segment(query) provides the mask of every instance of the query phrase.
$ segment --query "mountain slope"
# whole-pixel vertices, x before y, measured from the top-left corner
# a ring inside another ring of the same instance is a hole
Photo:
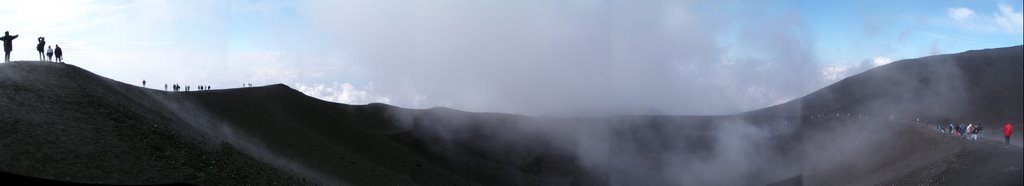
[[[823,116],[848,113],[866,115],[871,117],[901,119],[905,120],[928,119],[932,121],[974,121],[995,125],[1010,121],[1020,124],[1024,111],[1021,106],[1024,101],[1022,66],[1024,62],[1024,46],[970,51],[957,54],[938,55],[914,59],[901,60],[852,76],[798,99],[779,105],[748,113],[755,114],[791,113],[812,116]]]
[[[1021,123],[1021,46],[898,61],[851,77],[792,102],[742,114],[723,116],[669,116],[535,117],[496,113],[473,113],[443,108],[405,109],[382,104],[346,105],[314,99],[283,85],[207,91],[169,92],[142,88],[107,79],[72,65],[40,62],[0,63],[0,172],[31,177],[70,182],[109,184],[151,184],[184,183],[205,185],[300,184],[357,185],[758,185],[776,182],[821,185],[917,184],[940,185],[980,184],[987,185],[1022,185],[1023,150],[1019,147],[1007,148],[994,141],[969,142],[938,133],[912,121],[981,121],[990,133],[998,130],[996,123],[1008,120]]]
[[[152,96],[174,101],[174,96],[162,92],[137,88],[109,80],[70,65],[38,62],[14,62],[0,64],[0,146],[0,171],[41,178],[75,182],[105,184],[153,184],[186,182],[208,185],[247,183],[301,183],[300,179],[259,162],[222,143],[215,143],[203,140],[201,136],[189,134],[191,130],[181,124],[185,121],[163,109],[158,101],[139,97]]]

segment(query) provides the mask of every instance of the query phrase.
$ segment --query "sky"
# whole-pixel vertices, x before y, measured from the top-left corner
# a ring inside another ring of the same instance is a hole
[[[535,0],[433,0],[429,1],[385,0],[208,1],[204,0],[52,0],[0,1],[0,29],[17,36],[11,60],[38,60],[35,37],[46,37],[47,45],[60,45],[68,62],[117,81],[138,85],[145,79],[150,88],[163,89],[163,84],[208,85],[215,89],[236,88],[247,82],[257,86],[281,83],[318,99],[349,104],[385,103],[408,108],[446,107],[477,112],[498,112],[533,115],[628,114],[672,114],[693,115],[738,113],[782,103],[812,92],[844,78],[896,60],[1022,44],[1022,2],[998,0],[878,1],[715,1]]]

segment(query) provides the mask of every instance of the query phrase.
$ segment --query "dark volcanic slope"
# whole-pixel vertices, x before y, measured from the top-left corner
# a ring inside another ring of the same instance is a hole
[[[935,132],[913,121],[973,121],[985,123],[989,132],[999,131],[997,123],[1007,120],[1020,124],[1022,103],[1021,46],[898,61],[846,79],[792,102],[742,114],[726,116],[629,116],[573,118],[532,117],[494,113],[472,113],[442,108],[426,109],[404,109],[382,104],[354,105],[331,103],[306,96],[284,85],[194,92],[169,92],[147,89],[109,80],[72,65],[38,62],[0,63],[0,171],[16,175],[72,182],[111,184],[151,184],[188,183],[206,185],[301,184],[409,185],[750,185],[800,183],[814,185],[926,184],[931,185],[1021,185],[1024,154],[1019,146],[1005,148],[995,141],[965,141]]]
[[[72,65],[38,62],[13,62],[0,64],[0,134],[0,171],[33,177],[83,183],[124,184],[192,183],[201,185],[276,184],[290,185],[307,183],[373,185],[423,184],[432,185],[473,185],[479,183],[509,183],[538,184],[544,181],[534,176],[503,178],[521,171],[495,172],[490,169],[461,169],[465,164],[451,165],[448,157],[428,151],[427,144],[412,134],[413,129],[398,125],[392,113],[413,112],[436,112],[424,110],[407,110],[381,104],[354,106],[327,102],[309,97],[283,85],[249,88],[195,92],[168,92],[141,88],[107,79]],[[474,162],[488,162],[476,156],[464,159]],[[448,172],[464,173],[470,176],[456,176]],[[484,168],[500,167],[504,165],[492,165]]]
[[[1021,124],[1024,115],[1024,69],[1024,46],[970,51],[957,54],[938,55],[914,59],[900,60],[845,79],[806,96],[787,103],[748,113],[755,115],[773,115],[781,113],[809,116],[862,115],[875,118],[909,120],[924,119],[930,122],[980,122],[993,129],[1001,127],[1003,123],[1010,121],[1015,124]]]
[[[300,174],[309,175],[326,183],[349,183],[363,185],[389,185],[415,183],[449,185],[467,185],[471,182],[447,173],[426,162],[402,146],[389,140],[387,136],[407,131],[392,124],[385,116],[394,107],[379,104],[363,106],[352,106],[325,102],[308,96],[282,85],[275,85],[267,87],[185,93],[184,96],[196,102],[220,124],[233,129],[230,140],[240,144],[257,145],[249,148],[264,151],[260,154],[273,154],[273,158],[267,158],[270,162],[287,161],[289,169],[300,169]]]
[[[74,66],[53,63],[33,62],[13,62],[0,64],[0,171],[40,178],[85,183],[110,184],[144,184],[193,183],[207,185],[257,184],[293,184],[302,183],[301,179],[255,160],[227,144],[206,139],[188,127],[186,120],[173,114],[156,99],[172,102],[176,99],[174,95],[130,86],[106,79]]]

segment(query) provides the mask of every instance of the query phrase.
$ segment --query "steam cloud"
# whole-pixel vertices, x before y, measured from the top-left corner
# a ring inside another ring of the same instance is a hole
[[[352,50],[351,59],[373,82],[377,90],[399,107],[446,106],[465,110],[533,114],[605,114],[609,113],[728,114],[759,108],[787,101],[821,87],[823,78],[813,52],[814,37],[803,24],[800,13],[782,13],[745,9],[769,4],[729,2],[591,1],[469,1],[453,0],[422,2],[353,0],[349,1],[308,1],[300,10],[330,34],[328,39]],[[429,103],[416,102],[422,97],[428,98]],[[737,20],[739,16],[752,19]]]

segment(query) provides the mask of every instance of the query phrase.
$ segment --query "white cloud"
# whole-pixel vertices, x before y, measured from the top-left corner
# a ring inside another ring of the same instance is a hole
[[[887,57],[883,56],[877,56],[879,57],[875,57],[872,61],[875,67],[884,65],[892,62],[893,60]]]
[[[877,67],[894,62],[891,58],[884,56],[877,56],[873,58],[868,58],[863,60],[858,63],[850,64],[835,64],[825,65],[820,68],[820,72],[823,78],[826,83],[832,83],[850,76],[858,74],[871,69]]]
[[[359,88],[349,83],[341,83],[336,82],[329,84],[315,84],[309,85],[300,83],[296,83],[297,90],[309,96],[328,101],[340,103],[353,104],[384,103],[390,103],[390,99],[385,96],[375,95],[373,92],[374,88],[372,83],[364,87]]]
[[[1024,27],[1024,14],[1020,11],[1015,11],[1013,6],[1003,4],[999,4],[999,12],[994,14],[994,19],[997,24],[1006,31],[1011,33],[1015,32],[1019,34],[1022,33],[1022,27]]]
[[[1002,4],[998,4],[998,12],[993,12],[990,17],[988,14],[979,14],[968,8],[959,7],[949,8],[947,11],[947,15],[951,21],[949,24],[970,31],[988,33],[995,33],[1002,32],[1020,35],[1024,35],[1024,14],[1010,5]]]
[[[783,14],[773,11],[728,12],[735,10],[725,6],[762,6],[756,3],[703,3],[644,1],[611,5],[605,1],[588,1],[581,3],[562,1],[490,1],[448,0],[414,3],[403,1],[350,0],[346,1],[310,1],[299,6],[301,15],[309,18],[314,28],[328,34],[321,39],[346,49],[346,60],[362,72],[366,80],[376,82],[378,91],[387,94],[397,106],[407,106],[417,101],[430,106],[447,105],[462,110],[538,114],[585,108],[613,108],[619,105],[657,108],[672,114],[726,114],[768,106],[781,100],[805,94],[822,86],[814,43],[814,34],[798,14]],[[757,19],[740,21],[729,16],[735,14]],[[710,9],[726,11],[714,13],[721,16],[702,16]]]
[[[974,11],[971,10],[967,8],[958,7],[956,8],[949,8],[948,13],[949,17],[959,22],[964,22],[974,17]]]
[[[841,65],[827,65],[829,66],[824,66],[821,70],[821,72],[826,81],[830,82],[835,81],[846,76],[846,74],[850,68],[849,66]]]

